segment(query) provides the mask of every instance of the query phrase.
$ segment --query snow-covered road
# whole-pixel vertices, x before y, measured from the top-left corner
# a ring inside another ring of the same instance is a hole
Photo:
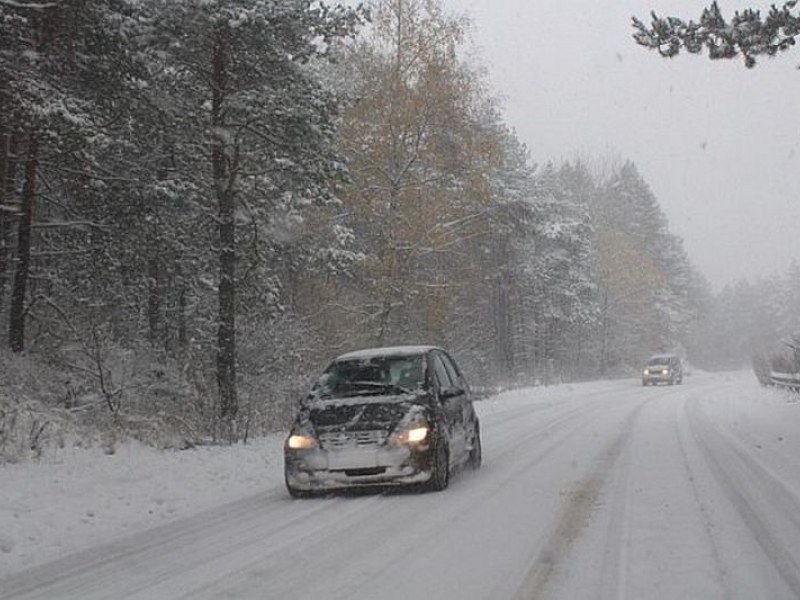
[[[631,598],[800,598],[800,405],[784,394],[759,388],[751,374],[694,374],[682,386],[645,388],[632,379],[509,393],[480,403],[485,465],[478,473],[460,473],[442,493],[343,496],[291,501],[284,489],[277,464],[266,470],[262,492],[25,570],[15,570],[0,581],[0,599],[27,598],[139,598],[378,599]]]

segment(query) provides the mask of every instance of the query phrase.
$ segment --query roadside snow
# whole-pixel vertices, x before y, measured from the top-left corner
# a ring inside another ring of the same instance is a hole
[[[208,508],[256,493],[281,480],[283,434],[274,436],[229,447],[201,447],[190,450],[161,452],[132,442],[120,445],[114,455],[107,455],[100,449],[71,448],[60,450],[33,463],[0,465],[0,577],[63,555],[196,513]]]

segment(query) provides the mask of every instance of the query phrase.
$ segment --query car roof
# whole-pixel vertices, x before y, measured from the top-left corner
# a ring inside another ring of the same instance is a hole
[[[654,355],[649,358],[648,361],[657,360],[669,360],[673,359],[678,358],[677,355],[673,354],[657,354],[659,355]]]
[[[432,350],[442,350],[438,347],[429,345],[408,345],[404,346],[382,347],[363,349],[346,353],[335,358],[334,362],[345,360],[349,360],[368,359],[381,356],[400,356],[424,354]]]

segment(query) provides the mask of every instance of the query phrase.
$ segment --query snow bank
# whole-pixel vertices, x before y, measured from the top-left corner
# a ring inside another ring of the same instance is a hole
[[[171,519],[185,517],[211,507],[259,492],[282,481],[282,434],[229,447],[203,447],[182,451],[159,451],[134,442],[119,445],[114,455],[107,455],[99,448],[88,449],[68,448],[51,451],[36,462],[0,465],[0,577],[63,555],[161,524]]]

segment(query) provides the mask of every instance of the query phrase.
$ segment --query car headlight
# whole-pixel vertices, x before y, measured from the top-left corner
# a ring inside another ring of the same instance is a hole
[[[649,371],[648,369],[644,369],[643,374],[645,375],[649,375]]]
[[[310,449],[316,447],[317,443],[316,439],[310,435],[302,433],[292,433],[286,441],[286,447],[293,450]]]
[[[669,374],[669,370],[667,369],[663,369],[662,372],[663,375],[667,375]]]
[[[397,442],[403,444],[419,444],[427,440],[430,431],[430,427],[427,421],[415,421],[404,427],[395,434],[394,439]]]

